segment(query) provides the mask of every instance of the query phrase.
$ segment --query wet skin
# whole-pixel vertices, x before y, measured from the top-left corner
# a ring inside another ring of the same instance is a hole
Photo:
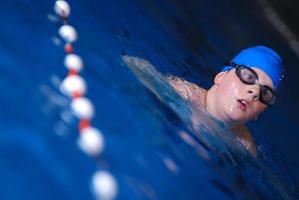
[[[259,100],[260,90],[259,86],[255,84],[251,85],[244,84],[238,77],[235,72],[235,68],[231,70],[226,72],[221,72],[217,74],[214,80],[214,85],[208,90],[207,97],[206,105],[207,109],[213,116],[222,121],[226,123],[231,127],[238,125],[244,124],[249,121],[256,119],[258,115],[264,111],[268,107]],[[258,80],[260,84],[267,85],[273,89],[273,85],[272,81],[268,75],[261,70],[257,68],[252,68],[257,74],[259,78]]]

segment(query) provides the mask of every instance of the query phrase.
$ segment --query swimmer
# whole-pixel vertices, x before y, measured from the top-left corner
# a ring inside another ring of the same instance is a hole
[[[227,62],[221,72],[216,75],[212,87],[206,90],[193,83],[187,81],[181,78],[170,76],[165,77],[171,85],[181,97],[199,106],[204,107],[207,112],[215,118],[225,123],[237,137],[240,142],[256,157],[257,153],[255,142],[249,130],[245,125],[249,121],[254,120],[267,108],[274,104],[279,86],[282,76],[282,61],[279,55],[270,48],[262,46],[248,48],[243,50],[229,62]]]

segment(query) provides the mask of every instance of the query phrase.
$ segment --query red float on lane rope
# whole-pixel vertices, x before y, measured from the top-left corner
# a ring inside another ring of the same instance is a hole
[[[66,44],[64,49],[66,53],[70,54],[74,52],[73,46],[69,43],[67,44]]]
[[[80,120],[78,128],[79,128],[80,133],[82,133],[83,129],[87,128],[91,126],[90,120],[86,119],[81,119],[83,120]]]

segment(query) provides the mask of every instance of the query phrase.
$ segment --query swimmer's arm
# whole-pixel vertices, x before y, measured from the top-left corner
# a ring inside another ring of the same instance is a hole
[[[186,103],[184,99],[181,95],[177,94],[176,90],[172,87],[170,83],[165,77],[165,76],[155,69],[155,68],[151,63],[146,60],[139,58],[125,55],[121,58],[129,68],[143,84],[145,86],[152,92],[163,102],[170,106],[174,111],[180,113],[180,116],[190,116],[190,111],[188,107],[182,106]]]
[[[257,156],[257,152],[256,145],[254,139],[251,134],[248,128],[244,125],[239,125],[233,128],[232,129],[232,130],[236,135],[238,139],[245,147],[248,150],[256,157]]]

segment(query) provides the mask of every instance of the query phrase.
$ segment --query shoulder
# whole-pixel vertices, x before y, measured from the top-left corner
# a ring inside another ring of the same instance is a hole
[[[185,99],[192,101],[200,101],[198,102],[204,103],[204,99],[206,94],[206,90],[203,88],[194,83],[188,81],[182,78],[177,77],[173,76],[166,76],[167,81],[168,81],[173,88]]]
[[[234,127],[233,126],[232,130],[236,135],[238,139],[246,148],[248,150],[255,156],[257,156],[256,144],[255,143],[254,139],[251,134],[248,128],[244,125],[239,125]]]

